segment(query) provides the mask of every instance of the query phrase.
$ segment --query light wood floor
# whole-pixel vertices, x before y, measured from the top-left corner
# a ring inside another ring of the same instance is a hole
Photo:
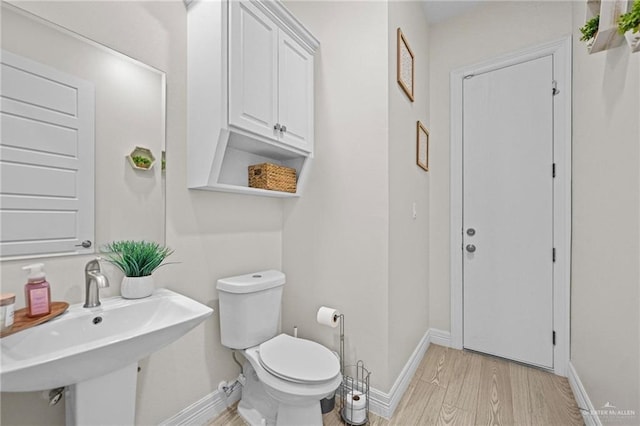
[[[488,425],[572,426],[584,424],[567,379],[543,371],[493,357],[431,345],[420,364],[413,379],[394,414],[393,418],[389,420],[370,414],[369,419],[372,426],[409,425],[457,425],[461,426]],[[238,426],[245,425],[233,406],[213,421],[209,426],[220,426],[227,425]],[[342,425],[338,409],[323,416],[325,426]]]

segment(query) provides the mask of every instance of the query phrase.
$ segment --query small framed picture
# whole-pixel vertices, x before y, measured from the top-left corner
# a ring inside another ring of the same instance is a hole
[[[419,121],[417,123],[417,148],[416,152],[417,158],[417,165],[426,171],[429,171],[429,133],[426,127]]]
[[[405,37],[400,28],[397,28],[397,81],[412,102],[414,101],[414,55]]]

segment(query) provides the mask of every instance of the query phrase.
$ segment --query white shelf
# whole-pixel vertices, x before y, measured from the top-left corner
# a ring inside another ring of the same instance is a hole
[[[588,46],[589,55],[595,53],[619,46],[623,41],[624,38],[618,32],[618,17],[627,11],[627,0],[587,0],[587,9],[585,22],[599,14],[600,16],[598,31],[592,42]]]
[[[307,165],[310,158],[308,154],[302,154],[285,147],[281,147],[271,143],[256,141],[243,134],[232,131],[223,133],[218,143],[218,149],[209,180],[209,184],[213,189],[222,191],[256,195],[287,197],[300,195]],[[248,187],[248,166],[263,163],[271,163],[296,169],[297,185],[297,190],[296,194],[252,188]]]
[[[267,190],[243,186],[222,184],[210,184],[203,187],[195,187],[191,189],[197,189],[213,191],[217,191],[241,194],[254,195],[276,198],[295,198],[300,197],[299,191],[294,193]]]

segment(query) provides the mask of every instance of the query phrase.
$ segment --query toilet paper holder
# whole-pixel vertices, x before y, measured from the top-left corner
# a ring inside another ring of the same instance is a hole
[[[346,424],[353,425],[362,425],[368,423],[369,403],[369,388],[370,373],[364,365],[364,361],[360,360],[354,365],[350,365],[343,367],[343,380],[341,388],[341,417]]]
[[[339,325],[340,335],[340,370],[343,377],[342,383],[339,389],[340,401],[340,412],[342,419],[346,424],[353,425],[363,425],[368,423],[370,379],[370,372],[365,366],[363,360],[358,360],[355,365],[351,365],[345,366],[345,350],[344,346],[345,340],[345,316],[336,309],[323,306],[319,310],[317,316],[317,322],[322,325],[333,327]]]

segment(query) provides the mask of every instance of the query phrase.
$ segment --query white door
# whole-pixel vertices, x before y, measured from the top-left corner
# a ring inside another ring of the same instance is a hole
[[[93,84],[34,61],[5,51],[1,51],[0,118],[0,257],[82,253],[92,253],[93,246],[83,247],[83,241],[94,242],[94,102],[94,89]]]
[[[311,153],[313,145],[313,56],[309,53],[284,32],[280,30],[279,45],[279,111],[278,118],[280,125],[284,126],[281,133],[281,142]]]
[[[229,123],[241,128],[269,138],[279,137],[279,133],[273,128],[277,122],[278,86],[277,66],[278,30],[277,26],[255,6],[249,2],[231,1],[230,5],[231,11],[229,78]]]
[[[463,89],[463,347],[470,349],[546,368],[553,368],[553,96],[552,92],[553,70],[552,55],[469,77],[463,81]]]

